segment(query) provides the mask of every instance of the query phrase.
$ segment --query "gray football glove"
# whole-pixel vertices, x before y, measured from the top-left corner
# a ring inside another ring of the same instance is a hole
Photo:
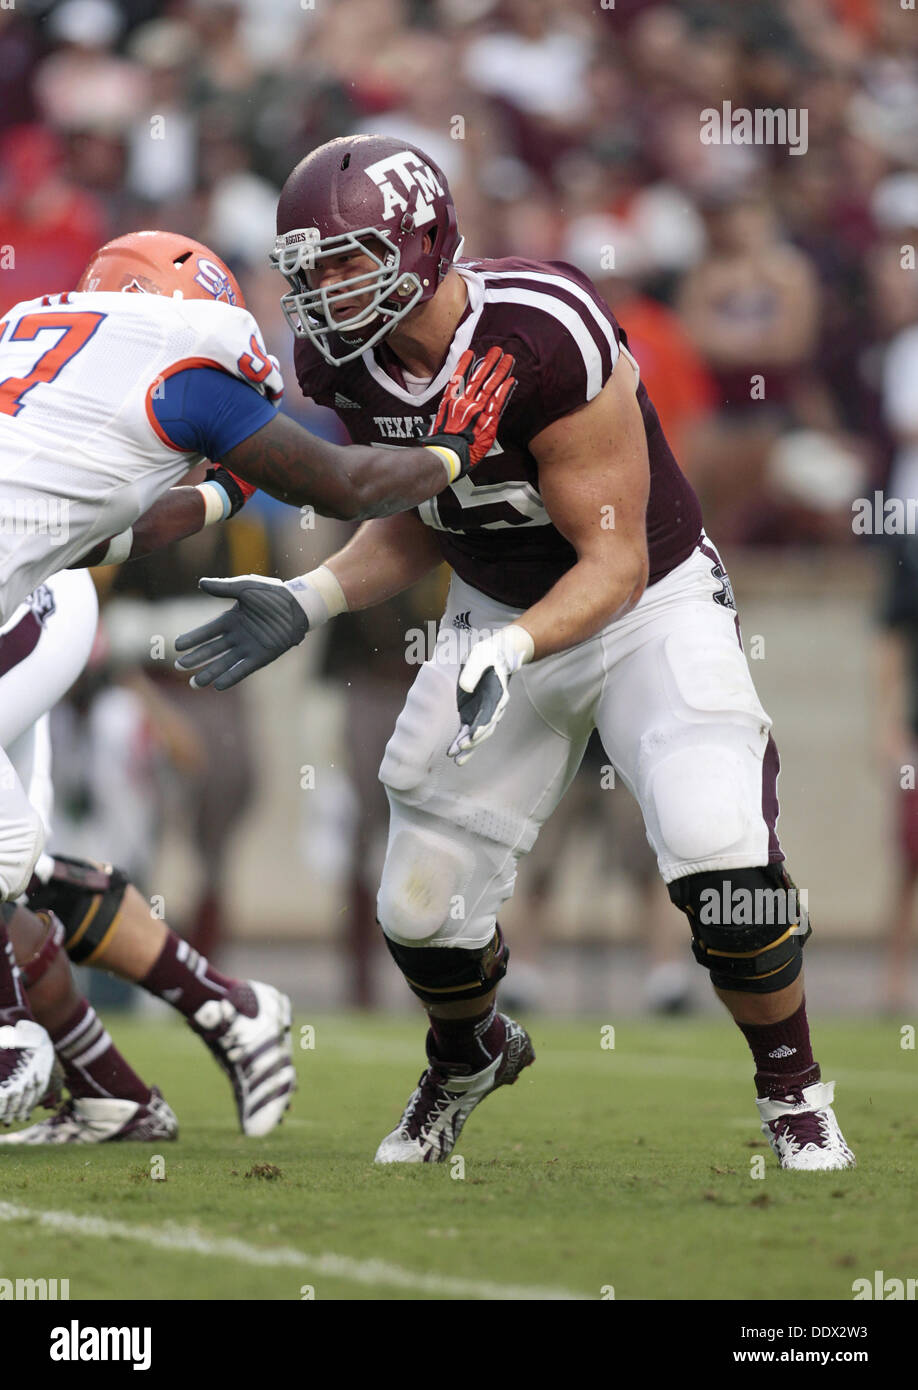
[[[186,653],[175,661],[176,669],[195,672],[190,683],[195,689],[211,685],[221,691],[231,688],[253,672],[269,664],[303,640],[309,630],[309,622],[301,605],[282,581],[255,575],[231,578],[201,578],[199,588],[216,596],[236,599],[235,605],[207,623],[178,637],[175,642],[176,650]]]

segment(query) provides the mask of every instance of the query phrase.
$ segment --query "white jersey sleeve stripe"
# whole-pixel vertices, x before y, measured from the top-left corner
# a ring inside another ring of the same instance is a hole
[[[486,301],[493,303],[506,303],[526,305],[549,313],[565,326],[576,344],[583,360],[587,378],[586,400],[590,401],[601,391],[603,383],[603,362],[601,353],[578,312],[560,299],[548,294],[517,288],[496,290],[486,289]],[[613,365],[618,353],[618,348],[616,343],[612,357]]]
[[[574,281],[563,276],[540,272],[514,270],[510,271],[495,271],[487,270],[482,273],[487,285],[491,280],[524,280],[547,284],[573,296],[582,302],[588,310],[608,343],[612,358],[613,366],[618,354],[619,347],[612,327],[588,292]]]

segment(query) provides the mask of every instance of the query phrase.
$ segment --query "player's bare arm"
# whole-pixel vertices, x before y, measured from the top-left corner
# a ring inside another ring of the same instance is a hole
[[[99,543],[68,568],[81,568],[115,564],[144,557],[174,542],[188,538],[208,526],[236,514],[255,489],[236,478],[226,469],[218,466],[205,471],[201,465],[188,476],[202,475],[203,481],[175,486],[160,496],[130,528],[116,536]]]
[[[298,506],[311,505],[322,514],[350,521],[389,515],[422,503],[471,469],[489,450],[495,438],[500,417],[514,384],[512,356],[495,347],[476,365],[470,351],[460,360],[436,419],[434,431],[420,447],[394,450],[383,446],[337,446],[315,438],[286,417],[278,416],[229,452],[224,461],[233,472],[282,501]]]
[[[645,432],[636,396],[636,372],[624,355],[599,395],[582,409],[553,423],[529,444],[538,462],[541,497],[555,527],[573,545],[578,559],[537,602],[512,623],[476,644],[460,673],[457,696],[461,728],[449,751],[460,766],[495,729],[507,705],[509,678],[523,664],[563,651],[584,641],[630,611],[640,599],[648,579],[646,516],[650,474]]]
[[[435,535],[412,512],[366,521],[345,546],[324,563],[340,586],[350,612],[374,606],[394,597],[417,582],[443,561]]]
[[[623,355],[600,395],[581,410],[554,423],[529,445],[539,464],[540,493],[554,525],[576,549],[578,560],[539,601],[518,619],[533,639],[535,660],[577,645],[632,609],[643,593],[648,573],[646,514],[650,477],[645,433],[635,394],[636,376],[630,363]]]
[[[423,446],[397,450],[365,446],[337,446],[314,437],[288,417],[278,416],[227,454],[226,462],[231,470],[279,500],[297,507],[311,505],[322,515],[345,520],[355,520],[402,511],[434,495],[452,480],[441,455]]]

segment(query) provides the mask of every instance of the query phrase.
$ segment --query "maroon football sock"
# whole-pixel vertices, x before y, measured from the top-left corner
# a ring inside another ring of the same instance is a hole
[[[820,1080],[820,1068],[813,1058],[804,998],[795,1013],[780,1022],[760,1025],[738,1023],[752,1051],[756,1067],[755,1080],[759,1098],[775,1098],[804,1088]]]
[[[0,1026],[14,1024],[22,1019],[32,1019],[32,1014],[25,996],[20,972],[16,964],[12,944],[9,939],[6,922],[0,916]]]
[[[484,1069],[501,1052],[506,1036],[505,1025],[501,1016],[497,1014],[496,1004],[492,1004],[488,1009],[473,1017],[448,1019],[430,1016],[430,1028],[427,1039],[428,1058],[450,1068],[474,1072]]]
[[[170,932],[156,962],[146,976],[139,982],[142,988],[173,1006],[188,1018],[192,1018],[204,1003],[225,998],[232,994],[232,1002],[239,1011],[251,1017],[257,1013],[257,1002],[252,991],[238,981],[221,974],[185,940]]]
[[[130,1100],[144,1105],[151,1099],[151,1092],[119,1053],[102,1023],[89,1003],[81,999],[69,1018],[59,1028],[49,1031],[64,1072],[67,1086],[74,1097]]]

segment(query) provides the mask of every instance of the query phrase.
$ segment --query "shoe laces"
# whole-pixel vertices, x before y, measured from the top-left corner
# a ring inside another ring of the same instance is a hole
[[[831,1141],[831,1131],[828,1115],[823,1111],[805,1111],[780,1117],[773,1125],[773,1133],[776,1140],[781,1139],[793,1146],[794,1151],[800,1151],[809,1147],[823,1149],[829,1146]]]
[[[412,1140],[421,1139],[425,1133],[454,1102],[455,1098],[447,1089],[448,1076],[430,1067],[420,1076],[418,1085],[407,1106],[402,1127],[403,1132]]]

